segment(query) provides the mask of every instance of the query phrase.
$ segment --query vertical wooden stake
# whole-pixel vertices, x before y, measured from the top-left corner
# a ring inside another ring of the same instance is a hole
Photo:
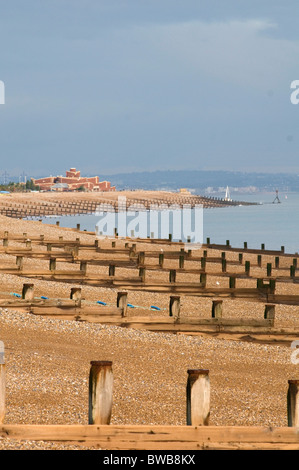
[[[174,269],[170,270],[169,275],[169,282],[171,283],[175,283],[176,281],[176,270],[172,270]]]
[[[138,257],[138,262],[139,264],[144,265],[145,261],[145,252],[139,252]]]
[[[210,416],[210,388],[209,371],[201,369],[196,369],[194,370],[188,370],[188,376],[186,392],[187,392],[187,425],[197,426],[204,425],[208,425]]]
[[[80,309],[81,305],[82,294],[82,290],[81,288],[73,287],[75,288],[71,288],[70,297],[70,299],[75,301],[77,307],[78,306]]]
[[[212,318],[220,318],[222,317],[223,307],[223,301],[221,300],[213,300],[212,305]]]
[[[275,305],[273,304],[266,304],[265,306],[264,315],[264,319],[270,319],[273,327],[274,324],[275,316]]]
[[[290,427],[298,427],[299,425],[299,398],[298,394],[299,388],[299,380],[289,380],[288,383],[289,384],[287,396],[287,404],[288,426]]]
[[[146,269],[144,267],[140,267],[139,270],[139,277],[141,278],[141,282],[145,282]]]
[[[159,266],[162,267],[163,267],[164,261],[164,255],[165,254],[161,253],[159,255]]]
[[[249,277],[250,273],[250,261],[245,261],[245,272]]]
[[[270,277],[272,273],[272,263],[267,263],[267,276]]]
[[[17,265],[19,270],[22,270],[23,266],[23,257],[21,256],[16,256],[16,265]]]
[[[170,296],[169,309],[169,316],[179,318],[180,316],[180,297],[178,296]]]
[[[55,271],[56,269],[56,260],[55,258],[51,258],[49,263],[49,267],[51,271]]]
[[[180,255],[179,258],[179,268],[183,269],[184,267],[184,261],[185,257],[184,255]]]
[[[117,307],[122,309],[122,315],[123,317],[127,316],[127,296],[128,296],[127,292],[118,292],[117,295]]]
[[[113,380],[112,361],[92,361],[91,364],[89,376],[89,424],[107,425],[110,424],[113,398]]]
[[[23,284],[22,295],[22,299],[27,300],[33,300],[34,296],[34,284]]]
[[[85,261],[81,261],[80,264],[80,272],[81,270],[83,274],[86,274],[87,270],[87,262]]]

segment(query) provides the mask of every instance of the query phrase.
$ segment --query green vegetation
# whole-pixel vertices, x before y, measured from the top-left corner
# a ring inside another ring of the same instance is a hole
[[[0,191],[17,192],[25,192],[34,190],[37,191],[40,189],[38,185],[37,187],[31,179],[26,181],[26,183],[18,183],[10,182],[7,184],[0,184]]]

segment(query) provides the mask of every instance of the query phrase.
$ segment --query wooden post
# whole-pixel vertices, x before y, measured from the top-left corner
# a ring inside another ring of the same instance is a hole
[[[249,277],[250,273],[250,261],[245,261],[245,272]]]
[[[290,268],[290,277],[293,277],[294,279],[295,275],[295,270],[296,270],[295,266],[291,265]]]
[[[87,270],[87,261],[81,261],[80,264],[80,272],[81,270],[83,274],[86,274]]]
[[[165,254],[161,253],[159,255],[159,266],[162,267],[163,267],[164,261],[164,255]]]
[[[275,268],[279,268],[279,265],[280,259],[278,255],[276,258],[275,256]]]
[[[80,231],[80,224],[78,222],[77,226],[77,230]]]
[[[40,240],[43,241],[44,241],[44,234],[41,234],[40,236]]]
[[[209,425],[210,411],[210,386],[209,371],[201,369],[196,369],[194,370],[188,370],[188,377],[186,390],[187,398],[187,425],[198,426],[205,425]]]
[[[274,279],[270,279],[269,281],[270,293],[273,294],[275,293],[276,285],[276,280]]]
[[[262,255],[258,254],[260,255],[257,255],[257,263],[260,268],[262,265]]]
[[[112,361],[91,361],[91,364],[89,376],[89,424],[106,425],[110,424],[113,398],[113,380]]]
[[[47,251],[51,251],[52,249],[52,244],[51,243],[47,243]]]
[[[184,267],[184,259],[185,259],[184,255],[180,255],[179,258],[179,268],[183,269]]]
[[[49,264],[49,268],[51,271],[55,271],[56,269],[56,258],[51,258]]]
[[[270,277],[272,273],[272,265],[271,263],[267,263],[267,276]]]
[[[226,246],[229,247],[230,245],[230,240],[226,240]]]
[[[247,242],[244,242],[244,249],[247,249],[248,245]]]
[[[23,256],[16,256],[16,265],[17,265],[19,270],[22,270],[23,266]]]
[[[115,276],[115,265],[113,264],[109,264],[109,276]]]
[[[139,264],[144,265],[145,261],[145,252],[139,252],[138,257],[138,262]]]
[[[265,306],[264,315],[264,319],[270,319],[273,327],[274,324],[275,316],[275,305],[273,304],[266,304]]]
[[[200,273],[200,282],[204,288],[205,287],[206,287],[207,278],[207,274],[205,273]]]
[[[3,246],[6,246],[4,247],[8,246],[8,238],[3,238]]]
[[[5,364],[4,355],[4,345],[3,341],[0,341],[0,421],[1,425],[4,421],[5,415],[5,402],[6,382]]]
[[[201,268],[204,269],[206,268],[206,258],[205,257],[201,257]]]
[[[116,242],[114,241],[112,241],[112,248],[115,248],[116,246]]]
[[[32,301],[34,297],[34,284],[29,284],[25,283],[27,284],[23,284],[22,295],[22,299]]]
[[[226,270],[227,264],[227,262],[225,258],[223,258],[221,259],[222,267],[222,272],[225,273],[227,269]]]
[[[294,258],[293,261],[293,265],[296,269],[297,267],[297,258]]]
[[[173,316],[179,318],[180,314],[180,297],[178,296],[170,296],[169,309],[169,316]]]
[[[117,307],[122,309],[122,316],[125,317],[127,316],[127,296],[128,296],[127,292],[118,292],[117,295]]]
[[[299,401],[298,397],[299,385],[299,380],[289,380],[288,383],[289,385],[287,395],[287,408],[288,426],[291,427],[298,427],[299,425]]]
[[[206,244],[209,245],[210,243],[210,238],[209,236],[206,240]]]
[[[284,253],[285,251],[285,247],[283,246],[281,246],[281,252]]]
[[[32,246],[31,241],[32,240],[28,239],[26,241],[26,248],[30,248],[31,250]]]
[[[263,242],[261,245],[261,250],[265,250],[265,245]]]
[[[169,275],[169,282],[171,283],[175,283],[176,281],[176,270],[172,270],[174,269],[170,270]]]
[[[212,305],[212,318],[222,318],[223,305],[223,301],[221,300],[213,300]]]
[[[203,257],[206,258],[207,258],[208,254],[207,250],[204,250],[203,253]]]
[[[56,226],[59,226],[60,224],[60,222],[58,221],[56,221]]]
[[[139,270],[139,277],[140,277],[142,282],[145,282],[146,269],[144,267],[140,267]]]
[[[239,253],[239,263],[242,264],[243,260],[243,254],[241,253]]]
[[[70,299],[75,301],[77,307],[78,306],[80,309],[81,305],[82,294],[82,290],[81,288],[73,287],[72,289],[71,287],[70,298]]]
[[[229,279],[229,288],[230,288],[234,289],[236,286],[236,277],[232,276],[230,276]]]

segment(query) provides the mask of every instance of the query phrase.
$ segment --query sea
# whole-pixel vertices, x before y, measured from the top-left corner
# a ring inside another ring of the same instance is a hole
[[[299,253],[299,193],[278,194],[279,202],[275,201],[276,193],[250,193],[252,194],[231,195],[232,200],[240,202],[237,206],[203,209],[202,222],[202,242],[205,243],[208,237],[211,243],[226,244],[227,239],[232,247],[243,248],[246,241],[248,248],[259,249],[263,243],[268,250],[280,250],[284,245],[285,253]],[[99,214],[80,215],[51,217],[43,217],[42,222],[48,224],[55,224],[58,220],[60,226],[74,228],[80,223],[80,230],[96,231],[96,226],[99,220]],[[254,205],[241,205],[244,201],[258,203]]]

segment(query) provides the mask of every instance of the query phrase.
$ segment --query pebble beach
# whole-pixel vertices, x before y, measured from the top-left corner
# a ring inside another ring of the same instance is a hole
[[[88,424],[88,377],[91,360],[109,360],[113,362],[114,386],[111,424],[186,425],[186,394],[187,370],[194,368],[208,369],[211,383],[211,425],[287,426],[287,396],[288,380],[298,378],[298,365],[292,364],[290,344],[262,344],[252,341],[244,341],[205,335],[193,335],[160,333],[100,324],[48,318],[26,313],[15,309],[0,309],[0,338],[5,344],[6,382],[6,414],[4,424]],[[0,216],[1,232],[7,231],[13,235],[27,233],[28,238],[42,234],[50,238],[75,239],[78,235],[73,231],[35,221],[17,220]],[[0,450],[78,450],[83,447],[38,441],[16,441],[0,437]],[[160,315],[165,315],[170,296],[160,293],[129,292],[129,302],[141,308],[130,311],[130,315],[136,315],[152,304],[161,306]],[[247,315],[256,318],[262,316],[263,304],[233,300],[224,300],[225,315],[235,317]],[[69,298],[70,285],[59,282],[34,279],[36,295],[48,295],[54,298]],[[182,313],[192,316],[208,316],[210,309],[210,300],[186,296],[182,297]],[[84,300],[92,302],[98,298],[115,305],[116,289],[82,286]],[[278,306],[276,313],[277,325],[292,326],[298,324],[298,307]],[[26,279],[9,274],[0,273],[1,291],[18,293]],[[297,293],[296,283],[282,283],[277,287],[281,293]],[[80,232],[80,240],[90,241],[94,236]],[[40,267],[45,261],[31,259],[25,261]],[[220,277],[211,277],[211,282],[220,284],[225,281]],[[0,264],[7,262],[9,255],[0,254]],[[158,315],[149,309],[141,314]],[[253,281],[244,279],[241,283],[251,285]]]

